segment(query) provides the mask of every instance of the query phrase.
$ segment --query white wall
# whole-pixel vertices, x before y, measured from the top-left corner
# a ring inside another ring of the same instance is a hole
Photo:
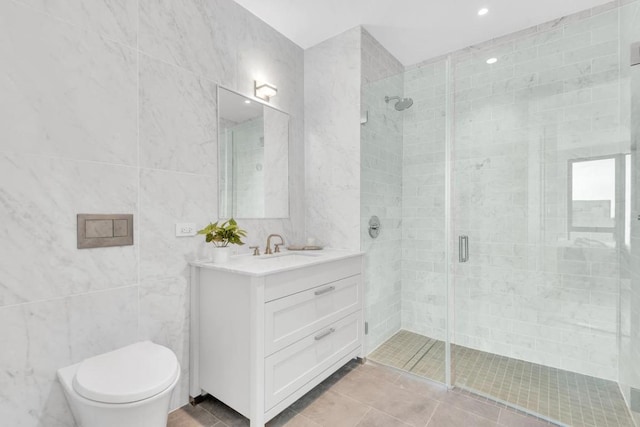
[[[308,237],[314,237],[328,247],[360,250],[360,94],[361,82],[361,28],[357,27],[306,50],[304,54],[305,70],[305,106],[306,204],[306,230]]]
[[[243,221],[241,225],[249,230],[248,242],[263,245],[268,232],[283,233],[288,239],[301,239],[304,227],[303,192],[303,51],[231,0],[108,2],[52,2],[25,0],[1,2],[0,7],[0,178],[0,367],[0,418],[3,424],[15,426],[70,426],[74,425],[55,374],[57,368],[147,337],[174,349],[183,367],[182,378],[171,406],[176,407],[187,402],[188,356],[188,262],[204,249],[200,238],[175,239],[174,222],[191,221],[201,226],[217,217],[216,122],[216,82],[251,96],[254,78],[274,83],[280,91],[272,103],[293,116],[290,159],[292,214],[291,220]],[[76,213],[133,213],[135,217],[135,246],[102,249],[76,250]]]

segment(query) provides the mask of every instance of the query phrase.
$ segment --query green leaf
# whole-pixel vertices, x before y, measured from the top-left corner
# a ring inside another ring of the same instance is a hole
[[[206,235],[205,239],[207,243],[212,243],[219,247],[225,247],[230,244],[245,245],[240,238],[248,236],[245,230],[240,229],[235,219],[231,218],[229,220],[221,222],[217,221],[209,224],[203,229],[196,232],[201,235]]]

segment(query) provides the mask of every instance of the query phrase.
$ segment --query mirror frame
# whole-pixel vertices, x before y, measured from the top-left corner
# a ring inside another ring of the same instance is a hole
[[[218,84],[216,87],[216,146],[216,174],[217,184],[216,188],[217,196],[217,215],[219,219],[227,219],[221,215],[220,208],[222,204],[220,188],[220,167],[221,163],[220,152],[220,90],[222,89],[261,105],[287,115],[289,119],[287,126],[288,137],[287,140],[287,166],[288,164],[287,183],[288,194],[287,201],[287,217],[239,217],[231,216],[235,219],[246,220],[282,220],[291,218],[291,199],[292,189],[291,172],[292,168],[291,147],[291,133],[292,127],[291,122],[292,116],[287,112],[279,108],[275,107],[268,102],[254,96],[249,96],[240,92]]]

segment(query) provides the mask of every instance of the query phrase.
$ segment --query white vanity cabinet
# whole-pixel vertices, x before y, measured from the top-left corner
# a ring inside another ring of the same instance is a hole
[[[220,266],[206,263],[193,263],[191,269],[191,356],[190,397],[209,393],[251,420],[251,426],[262,426],[353,358],[364,357],[363,343],[364,333],[362,263],[362,254],[339,251],[323,251],[312,256],[286,254],[270,257],[234,257],[231,262]]]

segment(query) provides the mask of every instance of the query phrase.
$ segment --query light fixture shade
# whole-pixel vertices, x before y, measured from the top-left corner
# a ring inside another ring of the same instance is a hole
[[[277,86],[267,83],[256,81],[254,81],[255,95],[256,97],[267,101],[271,98],[277,95]]]

